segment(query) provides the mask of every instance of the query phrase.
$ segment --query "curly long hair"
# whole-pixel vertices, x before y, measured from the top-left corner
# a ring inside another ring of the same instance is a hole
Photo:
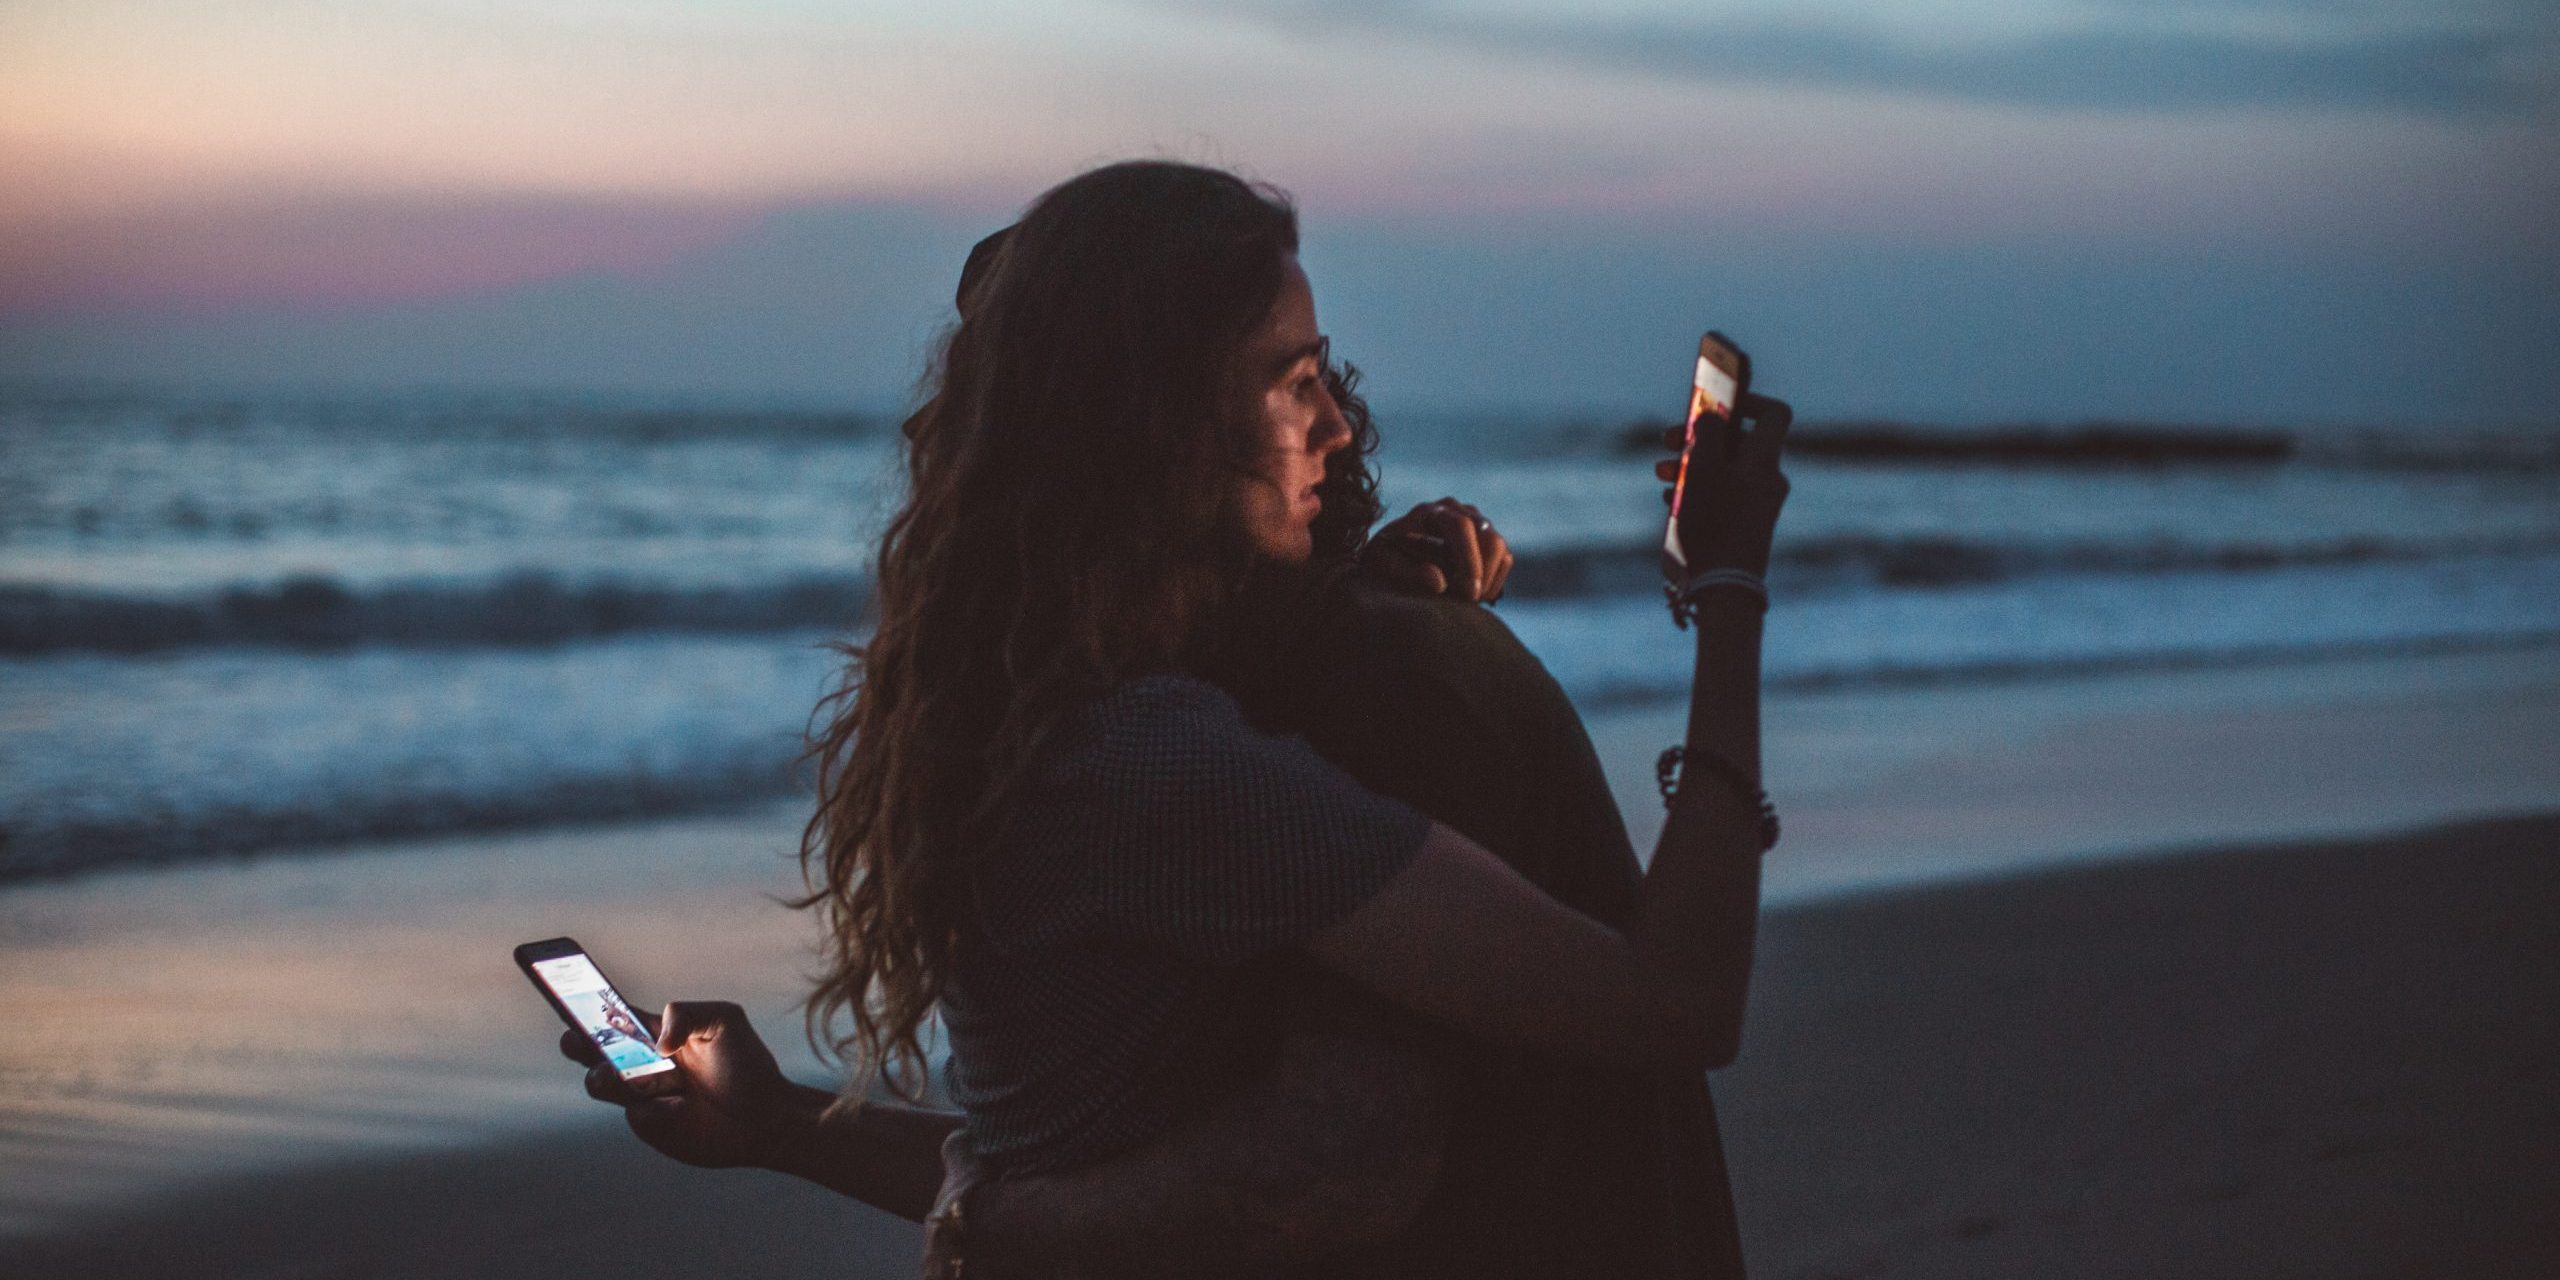
[[[1259,572],[1233,512],[1238,474],[1250,474],[1261,446],[1244,414],[1237,355],[1278,299],[1298,235],[1286,195],[1201,166],[1140,160],[1089,171],[1043,194],[962,285],[960,322],[945,334],[905,433],[908,495],[878,544],[869,641],[843,645],[845,676],[812,716],[818,802],[800,845],[806,897],[824,921],[823,969],[807,1007],[811,1040],[853,1065],[843,1105],[854,1106],[876,1077],[913,1099],[927,1080],[922,1033],[970,924],[971,882],[981,853],[1002,838],[1018,782],[1066,713],[1132,675],[1195,667],[1229,607]],[[1314,540],[1319,558],[1348,559],[1379,512],[1367,456],[1377,441],[1351,369],[1327,369],[1355,442],[1330,458]]]

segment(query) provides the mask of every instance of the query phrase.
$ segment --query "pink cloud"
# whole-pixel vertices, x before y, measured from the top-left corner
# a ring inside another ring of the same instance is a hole
[[[553,196],[419,195],[292,195],[9,219],[19,225],[0,229],[0,313],[200,312],[278,304],[354,306],[459,296],[586,272],[645,273],[744,232],[765,211],[742,204]]]

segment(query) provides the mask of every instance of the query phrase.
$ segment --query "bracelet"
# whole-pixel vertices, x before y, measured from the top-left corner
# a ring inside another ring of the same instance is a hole
[[[1751,594],[1762,613],[1769,608],[1770,598],[1764,580],[1758,575],[1740,568],[1718,568],[1701,573],[1689,579],[1684,586],[1675,589],[1666,584],[1665,590],[1676,625],[1685,630],[1694,619],[1697,600],[1704,591],[1717,586],[1735,587]]]
[[[1732,785],[1754,803],[1759,813],[1759,830],[1762,854],[1774,847],[1780,836],[1779,816],[1766,792],[1738,766],[1716,753],[1701,751],[1692,756],[1683,746],[1675,745],[1664,750],[1657,760],[1657,779],[1667,810],[1676,798],[1684,765],[1693,759],[1706,765],[1712,773]]]

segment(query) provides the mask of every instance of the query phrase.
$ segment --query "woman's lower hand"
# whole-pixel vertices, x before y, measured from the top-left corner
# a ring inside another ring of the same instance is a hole
[[[1445,595],[1471,603],[1493,603],[1502,596],[1515,560],[1507,541],[1474,506],[1445,497],[1437,502],[1422,504],[1380,528],[1363,547],[1360,560],[1368,570],[1389,585],[1412,594]]]
[[[649,1146],[680,1162],[701,1167],[768,1166],[814,1118],[795,1104],[795,1089],[738,1005],[726,1002],[676,1002],[659,1017],[643,1017],[661,1052],[675,1060],[684,1077],[683,1087],[670,1095],[636,1096],[582,1032],[565,1032],[561,1047],[566,1056],[590,1066],[585,1085],[591,1097],[623,1107],[629,1128]]]
[[[963,1210],[964,1198],[982,1180],[983,1172],[968,1142],[965,1129],[956,1129],[946,1138],[942,1147],[945,1177],[933,1208],[925,1220],[924,1280],[960,1280],[964,1273],[969,1223]]]

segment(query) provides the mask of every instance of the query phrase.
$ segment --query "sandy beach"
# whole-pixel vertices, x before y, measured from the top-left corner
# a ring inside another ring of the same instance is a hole
[[[1783,910],[1768,922],[1748,1050],[1718,1081],[1751,1264],[1759,1276],[2549,1276],[2560,1261],[2546,1218],[2560,1188],[2560,892],[2560,816],[2487,822],[2362,843],[2323,843],[2101,866]],[[688,1170],[654,1158],[603,1118],[566,1132],[455,1151],[230,1181],[50,1236],[0,1245],[0,1267],[21,1276],[556,1276],[609,1265],[617,1275],[903,1275],[917,1245],[913,1227],[774,1175]]]
[[[2560,1000],[2560,662],[2543,649],[2314,664],[2277,671],[2180,673],[1774,698],[1770,709],[1771,776],[1792,778],[1744,1059],[1717,1079],[1749,1257],[1758,1276],[2549,1275],[2560,1262],[2540,1222],[2560,1196]],[[510,943],[566,930],[584,938],[638,999],[738,995],[779,1045],[792,1043],[806,922],[776,905],[797,813],[787,807],[668,823],[427,842],[16,886],[0,894],[0,1001],[19,1026],[0,1062],[0,1272],[13,1276],[545,1276],[608,1267],[618,1274],[905,1275],[914,1229],[770,1174],[685,1170],[640,1149],[551,1053],[549,1017],[505,962]],[[1592,727],[1640,825],[1665,708],[1597,714]]]
[[[1749,1050],[1720,1083],[1749,1255],[1765,1276],[2533,1276],[2560,1266],[2547,1214],[2560,1199],[2560,1022],[2560,819],[2476,823],[2358,844],[2323,843],[2121,864],[1897,895],[1780,914],[1768,934]]]

